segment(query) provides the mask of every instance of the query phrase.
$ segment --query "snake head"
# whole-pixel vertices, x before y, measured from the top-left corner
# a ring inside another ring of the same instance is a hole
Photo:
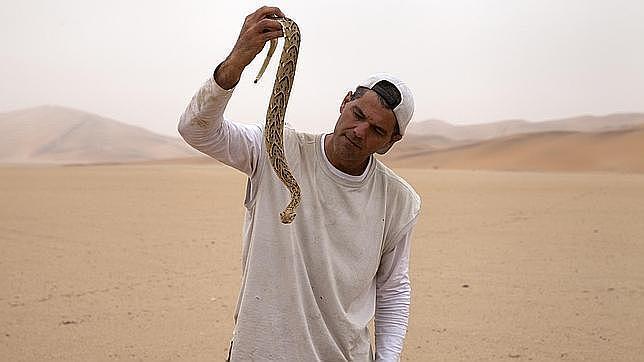
[[[296,215],[296,213],[291,211],[284,211],[280,213],[280,218],[282,223],[285,224],[291,224],[294,219]]]

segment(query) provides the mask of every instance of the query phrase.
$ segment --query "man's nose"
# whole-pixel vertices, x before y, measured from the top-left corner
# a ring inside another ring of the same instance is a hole
[[[364,139],[367,133],[368,129],[369,126],[367,122],[363,122],[354,127],[354,133],[356,137],[356,138],[363,139]]]

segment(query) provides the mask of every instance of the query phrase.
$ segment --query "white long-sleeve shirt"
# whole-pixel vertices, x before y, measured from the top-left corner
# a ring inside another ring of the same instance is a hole
[[[223,90],[211,77],[198,91],[191,101],[181,119],[178,127],[181,134],[188,143],[202,152],[252,177],[257,170],[259,155],[262,149],[263,131],[260,125],[249,125],[233,122],[224,118],[223,113],[234,89]],[[382,255],[375,279],[376,291],[375,312],[376,360],[394,361],[399,358],[407,328],[410,299],[409,265],[410,235],[416,218],[410,228],[400,236],[394,247]],[[365,178],[370,167],[369,165],[362,175],[354,176],[344,173],[333,166],[326,157],[324,150],[324,135],[319,142],[320,151],[329,169],[338,177],[350,181],[358,181]],[[370,164],[375,161],[372,157]]]

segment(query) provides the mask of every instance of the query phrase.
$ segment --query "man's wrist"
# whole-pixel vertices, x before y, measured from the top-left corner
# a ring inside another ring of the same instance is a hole
[[[232,89],[236,86],[240,79],[242,73],[245,66],[241,66],[236,63],[229,57],[217,66],[213,74],[214,79],[217,84],[222,88],[226,90]]]

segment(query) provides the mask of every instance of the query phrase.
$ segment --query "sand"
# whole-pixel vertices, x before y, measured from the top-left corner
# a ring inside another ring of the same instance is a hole
[[[223,360],[226,355],[240,279],[240,238],[245,177],[233,170],[212,164],[155,164],[122,166],[0,168],[0,355],[4,361],[41,360],[79,361],[98,360]],[[410,324],[402,360],[572,360],[617,361],[640,360],[644,354],[644,175],[596,173],[551,173],[424,170],[399,169],[423,197],[423,213],[414,235],[411,266],[413,294]]]

